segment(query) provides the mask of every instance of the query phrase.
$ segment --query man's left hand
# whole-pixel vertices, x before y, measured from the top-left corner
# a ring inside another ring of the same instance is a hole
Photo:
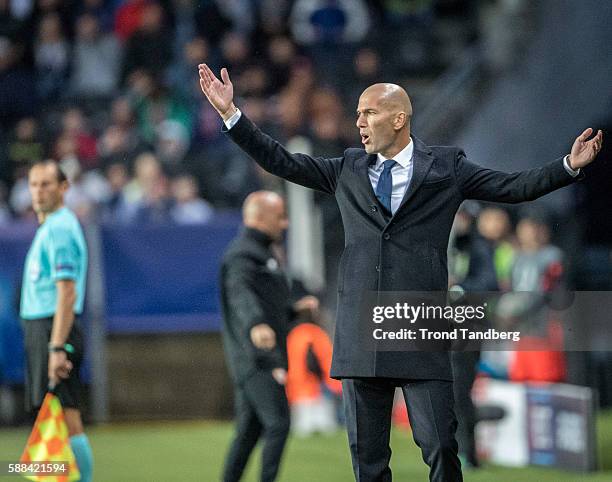
[[[592,139],[587,140],[593,133],[593,128],[587,128],[580,136],[576,138],[572,147],[569,159],[569,164],[572,170],[577,170],[586,166],[593,161],[601,149],[603,140],[603,134],[600,129]]]
[[[48,376],[50,384],[54,386],[58,384],[63,379],[68,378],[73,366],[71,362],[67,358],[67,354],[63,351],[49,353],[48,366]]]

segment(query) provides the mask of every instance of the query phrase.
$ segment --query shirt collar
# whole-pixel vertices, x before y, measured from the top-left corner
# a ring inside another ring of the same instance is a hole
[[[56,216],[67,209],[65,205],[63,205],[51,213],[47,215],[44,222],[42,224],[41,222],[41,226],[46,223],[49,219]]]
[[[265,246],[270,246],[274,240],[267,234],[257,229],[249,227],[244,227],[244,231],[246,236],[256,241],[256,242]]]
[[[402,166],[402,168],[407,168],[412,160],[414,149],[414,143],[411,138],[411,140],[408,145],[393,158],[396,162]],[[378,153],[375,167],[377,170],[382,169],[382,165],[387,159],[379,153]]]

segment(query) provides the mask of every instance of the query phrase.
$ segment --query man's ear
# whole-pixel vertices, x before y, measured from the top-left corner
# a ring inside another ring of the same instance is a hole
[[[399,112],[395,117],[394,123],[394,127],[397,131],[401,129],[406,125],[407,119],[406,113],[403,112]]]

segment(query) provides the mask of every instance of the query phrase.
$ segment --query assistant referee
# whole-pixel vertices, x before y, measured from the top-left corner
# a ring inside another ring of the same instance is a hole
[[[87,249],[83,232],[74,213],[64,206],[64,196],[69,186],[68,180],[56,161],[46,160],[34,163],[30,169],[28,178],[33,208],[40,224],[26,258],[22,286],[20,314],[24,331],[26,358],[26,407],[29,412],[37,412],[49,387],[53,387],[64,409],[64,414],[70,437],[70,441],[81,475],[81,482],[92,481],[93,458],[89,441],[83,430],[80,407],[81,383],[79,377],[79,370],[83,352],[83,343],[78,317],[83,311],[87,266]]]

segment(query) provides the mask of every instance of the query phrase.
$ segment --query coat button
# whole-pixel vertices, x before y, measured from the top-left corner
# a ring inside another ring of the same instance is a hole
[[[389,233],[385,233],[383,237],[385,241],[386,240],[389,240],[391,237]]]
[[[370,205],[370,208],[371,212],[377,212],[377,206],[375,205]]]

